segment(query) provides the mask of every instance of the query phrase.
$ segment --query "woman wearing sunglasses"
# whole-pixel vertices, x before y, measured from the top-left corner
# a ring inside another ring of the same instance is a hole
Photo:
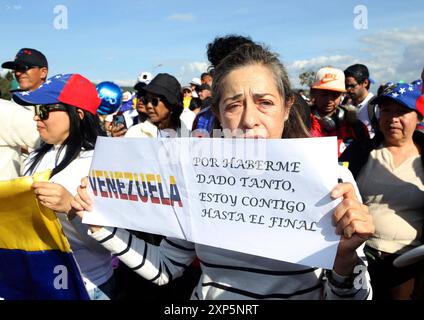
[[[37,198],[42,205],[55,211],[62,225],[64,232],[68,239],[84,280],[88,292],[92,299],[107,299],[111,297],[114,285],[113,272],[111,261],[111,254],[87,236],[87,229],[78,217],[73,218],[68,215],[71,210],[70,202],[73,198],[73,193],[82,177],[86,176],[89,171],[94,147],[98,135],[103,135],[96,112],[100,102],[97,92],[93,84],[87,79],[77,74],[57,75],[47,80],[43,86],[32,92],[19,92],[14,95],[15,101],[23,105],[34,105],[35,114],[34,119],[42,142],[39,148],[31,153],[24,166],[24,175],[31,175],[37,172],[51,169],[51,176],[49,182],[37,182],[32,185]]]
[[[141,101],[151,122],[158,127],[158,137],[173,137],[181,135],[181,122],[180,117],[183,111],[183,98],[181,92],[181,85],[175,77],[166,73],[160,73],[146,86],[139,82],[134,88],[138,91],[138,97]]]

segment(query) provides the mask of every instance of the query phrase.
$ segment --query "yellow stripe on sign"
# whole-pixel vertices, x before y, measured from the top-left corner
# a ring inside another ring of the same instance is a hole
[[[32,183],[36,181],[48,181],[50,176],[51,170],[24,177],[6,181],[0,181],[0,249],[15,249],[29,251],[36,251],[58,249],[64,252],[71,252],[70,246],[62,230],[61,224],[53,211],[39,204],[31,187]]]

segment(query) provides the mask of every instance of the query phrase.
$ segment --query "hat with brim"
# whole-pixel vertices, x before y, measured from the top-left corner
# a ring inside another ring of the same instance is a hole
[[[387,101],[392,101],[397,103],[409,109],[416,111],[424,117],[424,97],[421,93],[422,87],[422,80],[416,80],[410,84],[406,83],[400,83],[394,84],[385,89],[381,95],[377,97],[370,101],[370,104],[376,104],[380,105]]]
[[[406,252],[407,253],[402,254],[393,261],[393,265],[396,267],[400,268],[401,267],[405,267],[418,262],[422,260],[424,260],[424,245],[420,245],[422,246],[417,247]]]
[[[95,86],[86,78],[78,74],[59,74],[50,78],[37,89],[33,91],[24,91],[13,93],[13,100],[20,105],[45,105],[61,103],[70,105],[87,111],[93,114],[95,114],[101,102]]]
[[[193,84],[194,85],[199,86],[201,85],[201,81],[200,78],[195,78],[197,77],[193,78],[192,79],[189,83],[189,84]]]
[[[326,67],[320,69],[316,74],[314,82],[311,87],[312,89],[325,90],[340,92],[346,92],[345,85],[345,76],[343,71],[339,69],[331,67]]]
[[[46,57],[39,51],[34,49],[28,48],[22,48],[17,54],[14,61],[7,61],[0,66],[5,69],[10,69],[14,70],[24,66],[31,67],[48,67],[48,63]]]
[[[140,86],[136,85],[134,88],[142,94],[149,93],[159,96],[161,96],[165,98],[169,104],[174,105],[182,104],[181,90],[181,86],[177,79],[171,75],[166,73],[161,73],[156,75],[148,85],[144,86]]]

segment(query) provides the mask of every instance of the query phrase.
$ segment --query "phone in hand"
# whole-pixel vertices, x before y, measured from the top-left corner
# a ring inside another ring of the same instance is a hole
[[[120,125],[121,124],[123,124],[125,128],[127,128],[125,118],[122,114],[118,114],[113,116],[113,120],[112,122],[114,127],[116,127]]]

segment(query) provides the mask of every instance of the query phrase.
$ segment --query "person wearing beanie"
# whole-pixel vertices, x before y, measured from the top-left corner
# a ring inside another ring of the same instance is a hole
[[[80,218],[74,215],[70,203],[79,184],[81,178],[88,175],[90,167],[96,140],[99,135],[106,135],[101,129],[96,112],[100,102],[95,86],[86,78],[78,74],[59,74],[48,79],[44,85],[33,91],[14,92],[14,100],[21,105],[31,106],[35,114],[34,119],[42,142],[40,146],[30,154],[24,165],[23,174],[28,175],[47,170],[51,170],[51,175],[48,182],[34,182],[32,187],[40,204],[55,211],[59,220],[68,239],[88,292],[91,299],[109,299],[113,297],[114,283],[111,254],[89,238],[87,234],[87,226],[82,223]]]

